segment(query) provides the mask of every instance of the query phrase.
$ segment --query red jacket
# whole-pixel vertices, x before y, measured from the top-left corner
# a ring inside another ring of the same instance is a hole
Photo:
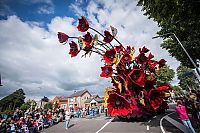
[[[176,111],[178,114],[181,120],[188,120],[188,118],[189,120],[188,115],[186,111],[186,107],[180,104],[176,106]]]

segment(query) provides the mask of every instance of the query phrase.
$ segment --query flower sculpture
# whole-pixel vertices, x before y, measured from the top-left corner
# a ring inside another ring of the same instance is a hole
[[[146,116],[150,116],[158,112],[164,111],[168,107],[165,100],[170,97],[169,93],[171,90],[170,86],[166,82],[159,86],[156,86],[156,77],[158,73],[160,68],[164,66],[166,61],[163,58],[159,61],[153,60],[154,56],[148,51],[150,50],[145,47],[139,48],[139,55],[134,57],[135,48],[130,46],[123,46],[116,38],[117,33],[117,29],[111,26],[111,32],[105,30],[103,34],[91,27],[85,17],[82,16],[79,21],[77,28],[80,32],[88,32],[84,35],[79,37],[72,37],[62,32],[58,32],[58,38],[60,43],[66,44],[67,41],[71,39],[76,39],[77,43],[72,40],[69,44],[70,50],[69,54],[73,57],[77,56],[82,51],[84,52],[83,56],[91,55],[93,53],[99,54],[104,62],[104,66],[101,66],[102,73],[99,75],[104,78],[111,78],[111,82],[113,83],[113,87],[107,88],[104,94],[105,103],[104,105],[108,108],[108,113],[112,116],[117,116],[126,118]],[[117,42],[117,45],[112,45],[113,40]],[[88,30],[98,33],[93,35]],[[99,37],[100,38],[104,41],[100,41]]]

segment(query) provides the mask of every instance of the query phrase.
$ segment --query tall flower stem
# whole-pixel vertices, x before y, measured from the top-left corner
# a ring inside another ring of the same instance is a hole
[[[100,45],[104,47],[106,50],[110,49],[110,47],[104,44],[106,43],[103,42],[98,40],[98,42],[102,43]],[[107,49],[103,46],[105,46],[109,49]]]
[[[79,39],[79,37],[68,37],[70,38]]]
[[[93,47],[94,49],[102,51],[104,54],[105,52],[105,51],[99,48],[95,47]]]
[[[95,29],[91,27],[89,27],[90,29],[96,32],[103,37],[104,37],[104,35]],[[112,44],[110,43],[108,44],[110,44],[112,48],[114,48]]]

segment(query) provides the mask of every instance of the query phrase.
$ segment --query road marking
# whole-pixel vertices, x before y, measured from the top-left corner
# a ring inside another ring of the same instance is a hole
[[[111,119],[103,126],[95,133],[98,133],[102,130],[109,124],[111,123],[114,118]]]
[[[165,131],[162,125],[162,122],[165,117],[174,113],[176,112],[172,112],[162,117],[160,121],[160,126],[162,133],[165,133]]]
[[[147,130],[149,130],[149,125],[147,125]]]

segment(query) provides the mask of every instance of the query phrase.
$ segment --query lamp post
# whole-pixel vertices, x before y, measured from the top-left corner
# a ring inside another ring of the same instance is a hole
[[[1,73],[0,76],[0,86],[3,86],[1,80]]]
[[[167,33],[165,34],[153,37],[152,39],[154,39],[160,37],[166,36],[169,35],[169,36],[172,35],[174,36],[180,45],[181,47],[184,51],[188,57],[195,68],[199,76],[200,76],[200,72],[197,66],[194,62],[193,60],[188,53],[178,38],[175,33]],[[198,80],[198,77],[197,78]]]

